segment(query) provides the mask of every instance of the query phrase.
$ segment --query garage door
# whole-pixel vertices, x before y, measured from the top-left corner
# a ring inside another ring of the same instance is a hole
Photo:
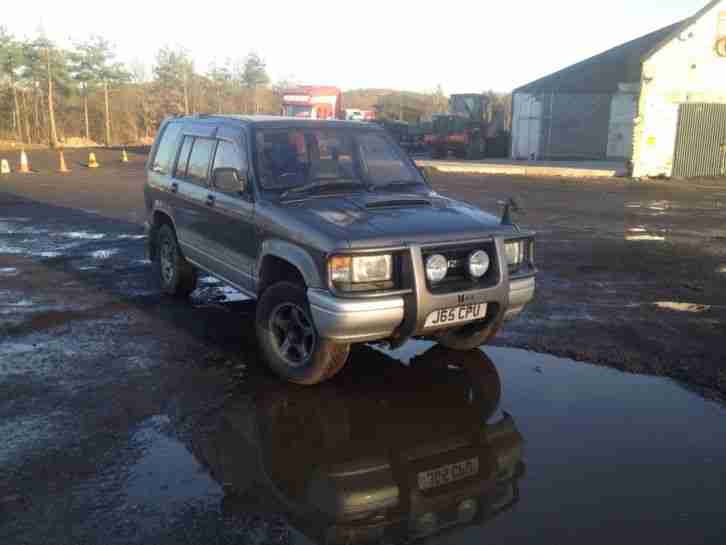
[[[695,103],[680,105],[676,144],[673,167],[673,176],[682,178],[697,177],[713,177],[726,175],[726,104],[704,104]]]

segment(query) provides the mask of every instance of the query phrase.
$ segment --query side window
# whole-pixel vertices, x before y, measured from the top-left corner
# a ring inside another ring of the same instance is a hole
[[[174,177],[182,179],[185,178],[187,170],[189,157],[192,145],[194,138],[190,136],[185,136],[181,149],[175,170]]]
[[[214,148],[215,140],[204,138],[195,138],[189,158],[186,176],[187,180],[198,185],[206,186],[208,173],[212,152]]]
[[[177,149],[176,145],[181,129],[181,124],[172,122],[166,125],[161,137],[152,165],[152,171],[162,174],[169,174],[174,157]]]

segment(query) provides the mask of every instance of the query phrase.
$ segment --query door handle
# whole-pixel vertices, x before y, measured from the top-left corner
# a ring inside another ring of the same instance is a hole
[[[206,200],[206,204],[209,206],[213,206],[215,202],[215,198],[214,195],[210,194],[209,193]]]
[[[178,188],[179,186],[177,182],[172,182],[171,187],[171,191],[172,193],[176,193],[178,192]]]

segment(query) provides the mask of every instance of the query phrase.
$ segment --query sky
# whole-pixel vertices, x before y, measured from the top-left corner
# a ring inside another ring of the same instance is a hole
[[[115,43],[119,61],[144,63],[150,76],[157,50],[163,46],[184,47],[192,54],[197,72],[205,72],[211,63],[244,57],[251,49],[263,56],[273,81],[292,80],[302,84],[333,85],[343,88],[388,88],[430,92],[440,84],[446,93],[492,90],[504,92],[603,51],[694,14],[709,0],[450,0],[446,2],[398,0],[361,0],[357,1],[299,0],[176,1],[156,0],[113,2],[74,0],[31,0],[4,8],[0,22],[19,38],[34,37],[41,28],[48,37],[65,47],[96,33]]]

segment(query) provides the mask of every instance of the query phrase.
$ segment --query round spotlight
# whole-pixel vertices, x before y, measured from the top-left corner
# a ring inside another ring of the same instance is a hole
[[[490,265],[490,259],[487,253],[482,250],[477,250],[470,254],[468,262],[468,270],[471,277],[477,279],[483,277],[489,269]]]
[[[428,257],[426,261],[426,266],[425,266],[427,278],[432,282],[439,282],[444,279],[447,273],[448,265],[448,260],[443,255],[435,254]]]

